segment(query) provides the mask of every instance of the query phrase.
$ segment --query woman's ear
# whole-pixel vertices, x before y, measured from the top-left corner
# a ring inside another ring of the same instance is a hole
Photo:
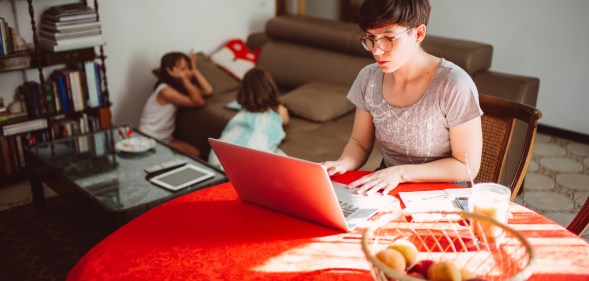
[[[423,24],[419,25],[420,26],[415,27],[416,39],[416,43],[420,44],[424,39],[425,37],[427,27]]]

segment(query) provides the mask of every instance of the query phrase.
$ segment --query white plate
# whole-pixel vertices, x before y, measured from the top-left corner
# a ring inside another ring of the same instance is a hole
[[[135,137],[119,140],[121,141],[117,142],[115,148],[119,151],[134,153],[139,153],[144,152],[154,147],[155,147],[156,143],[154,139],[138,136],[140,137]]]

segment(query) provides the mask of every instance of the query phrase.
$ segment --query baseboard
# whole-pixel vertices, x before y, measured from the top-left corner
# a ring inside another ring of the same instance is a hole
[[[586,144],[589,144],[589,135],[571,131],[540,124],[538,124],[538,132],[540,133],[552,135],[557,137],[564,138],[574,141]]]

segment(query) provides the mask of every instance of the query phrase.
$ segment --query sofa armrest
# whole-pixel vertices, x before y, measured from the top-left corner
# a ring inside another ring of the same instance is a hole
[[[246,40],[246,44],[250,50],[256,50],[261,47],[265,45],[269,40],[269,39],[264,32],[257,32],[249,35]]]
[[[534,77],[523,76],[497,72],[493,71],[484,71],[474,75],[474,81],[478,89],[479,93],[511,100],[535,107],[537,102],[539,87],[539,79]]]

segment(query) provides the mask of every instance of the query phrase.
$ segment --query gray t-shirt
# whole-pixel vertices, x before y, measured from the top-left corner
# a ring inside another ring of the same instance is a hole
[[[419,164],[433,161],[451,156],[450,135],[449,129],[482,115],[478,100],[478,91],[471,77],[460,67],[442,58],[440,64],[430,84],[420,99],[412,105],[405,108],[393,107],[383,98],[382,89],[384,74],[376,63],[364,67],[359,73],[348,94],[347,98],[359,108],[366,110],[371,114],[375,128],[376,138],[380,146],[386,167],[404,164]]]

